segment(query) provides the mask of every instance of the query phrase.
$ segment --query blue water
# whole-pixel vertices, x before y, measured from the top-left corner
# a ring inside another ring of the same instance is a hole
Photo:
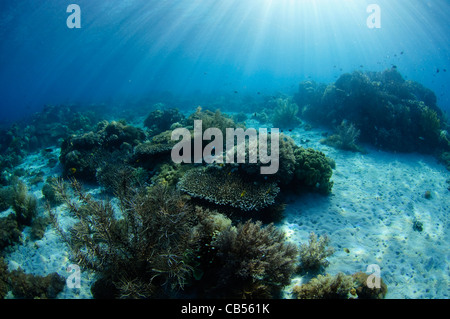
[[[84,104],[144,98],[155,93],[168,92],[177,97],[236,92],[253,96],[258,92],[269,94],[280,91],[289,94],[295,92],[300,81],[312,79],[318,82],[331,83],[343,73],[358,70],[380,71],[395,65],[404,77],[421,83],[435,92],[440,108],[450,112],[450,98],[447,85],[450,75],[450,24],[447,14],[450,10],[450,0],[313,0],[309,1],[293,0],[129,0],[123,1],[62,0],[21,1],[5,0],[0,2],[0,122],[10,122],[27,116],[42,109],[45,104],[79,103]],[[81,9],[81,28],[69,29],[65,23],[69,15],[66,10],[70,3],[78,4]],[[371,3],[377,3],[381,10],[381,28],[369,28],[366,22],[370,14],[366,10]]]

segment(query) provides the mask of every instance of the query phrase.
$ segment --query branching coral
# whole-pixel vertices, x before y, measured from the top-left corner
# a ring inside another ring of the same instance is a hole
[[[51,213],[55,226],[72,250],[72,259],[81,266],[96,271],[106,281],[112,284],[115,290],[114,297],[152,297],[164,293],[171,295],[184,286],[187,279],[191,274],[191,268],[186,261],[188,257],[190,232],[192,219],[191,209],[187,204],[186,199],[178,193],[166,187],[159,185],[146,189],[139,189],[119,199],[122,218],[116,218],[116,212],[110,202],[95,200],[83,191],[79,183],[73,179],[71,186],[75,198],[71,198],[67,190],[58,183],[57,190],[72,214],[76,216],[78,222],[68,232],[59,227],[56,214]]]
[[[257,211],[273,204],[280,189],[275,183],[261,182],[257,183],[251,180],[246,180],[244,176],[238,172],[230,168],[223,168],[207,167],[205,168],[197,168],[189,170],[180,180],[177,186],[183,191],[192,196],[206,200],[219,205],[228,205],[246,211]]]
[[[308,244],[305,243],[301,245],[300,250],[300,259],[301,263],[300,268],[303,271],[317,271],[322,269],[328,266],[329,264],[328,260],[325,259],[330,256],[334,253],[334,249],[329,247],[327,249],[330,239],[325,235],[319,237],[313,232],[311,231]]]
[[[355,284],[353,277],[350,275],[346,275],[342,273],[338,273],[335,277],[328,274],[324,276],[323,275],[319,275],[306,284],[294,287],[293,291],[298,299],[344,299],[351,298],[352,294]]]
[[[280,231],[272,224],[262,227],[261,221],[254,222],[248,221],[235,227],[233,226],[219,233],[212,244],[217,250],[217,255],[220,265],[218,274],[218,286],[227,289],[233,289],[227,293],[233,293],[242,298],[268,297],[274,295],[285,285],[289,283],[290,277],[295,270],[295,266],[298,253],[296,246],[285,241],[284,233]]]

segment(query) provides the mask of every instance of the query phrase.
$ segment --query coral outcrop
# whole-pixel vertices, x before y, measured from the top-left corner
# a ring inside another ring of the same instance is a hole
[[[330,126],[334,126],[345,120],[355,125],[355,129],[360,130],[361,141],[369,143],[383,149],[408,152],[414,151],[431,153],[438,149],[449,149],[449,145],[440,140],[440,132],[448,127],[442,112],[437,105],[437,100],[434,93],[417,82],[404,80],[400,73],[395,69],[389,69],[382,72],[361,72],[357,71],[341,75],[336,82],[327,86],[313,85],[309,83],[301,83],[295,98],[302,110],[302,115],[309,120]]]

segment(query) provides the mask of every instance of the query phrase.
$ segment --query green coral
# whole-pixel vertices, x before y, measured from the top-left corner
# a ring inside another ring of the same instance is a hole
[[[294,150],[295,160],[294,183],[299,184],[307,189],[316,190],[321,193],[326,194],[331,193],[333,182],[330,180],[332,176],[332,169],[328,160],[325,154],[311,148],[304,149],[304,148],[299,147]]]
[[[380,282],[380,287],[378,288],[376,287],[370,288],[367,284],[369,277],[369,275],[363,272],[359,272],[352,275],[356,285],[356,293],[359,299],[384,299],[388,291],[388,287],[384,282],[382,278],[379,278]]]
[[[4,299],[4,298],[7,294],[9,290],[9,286],[8,281],[9,283],[8,271],[8,267],[5,261],[4,262],[4,258],[0,257],[0,299]]]

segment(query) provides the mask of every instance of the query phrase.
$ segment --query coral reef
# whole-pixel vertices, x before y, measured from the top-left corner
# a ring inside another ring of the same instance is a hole
[[[56,177],[48,177],[45,182],[41,190],[44,198],[51,206],[56,206],[60,204],[62,204],[62,200],[58,197],[56,192],[54,188],[54,184],[58,181]]]
[[[228,205],[246,211],[259,210],[273,204],[280,189],[275,183],[265,182],[261,182],[257,183],[251,180],[246,180],[244,175],[239,173],[238,171],[229,167],[201,167],[188,170],[177,184],[178,188],[192,196],[206,200],[219,205]]]
[[[330,256],[334,253],[334,249],[328,246],[330,240],[328,236],[324,235],[319,237],[313,232],[311,231],[308,244],[305,243],[300,245],[300,269],[304,272],[309,271],[316,272],[325,268],[330,264],[326,258]]]
[[[261,221],[253,222],[249,221],[236,226],[232,226],[220,232],[211,244],[217,249],[218,268],[216,289],[220,289],[224,297],[255,298],[266,298],[275,296],[283,286],[287,285],[295,269],[298,253],[296,246],[285,241],[284,233],[280,231],[272,224],[262,227]]]
[[[415,151],[431,153],[440,148],[448,151],[449,147],[440,137],[440,132],[448,126],[441,111],[436,104],[437,99],[433,92],[416,82],[404,80],[396,69],[389,69],[382,72],[369,72],[363,73],[358,71],[341,75],[335,82],[325,87],[304,84],[300,88],[295,100],[302,108],[302,115],[309,120],[323,124],[333,126],[345,120],[354,124],[356,129],[360,130],[360,139],[383,149],[408,152]],[[304,85],[309,93],[305,93]],[[320,100],[316,96],[321,96]]]
[[[351,275],[346,275],[342,273],[338,273],[335,277],[328,274],[324,276],[323,275],[319,275],[307,283],[299,286],[295,286],[293,290],[294,295],[299,299],[346,299],[353,298],[355,292],[354,290],[356,285],[354,279]]]
[[[218,109],[214,112],[208,110],[204,110],[200,107],[198,107],[195,112],[190,115],[183,123],[187,128],[193,128],[195,120],[202,120],[202,126],[203,134],[206,129],[211,128],[218,128],[225,136],[226,128],[245,128],[245,126],[241,124],[237,124],[233,121],[232,117],[228,115],[223,113]]]
[[[138,144],[134,149],[130,162],[136,165],[150,170],[154,168],[154,166],[159,164],[162,162],[166,162],[170,160],[170,156],[172,148],[178,142],[171,139],[171,131],[166,131],[152,137],[151,140]]]

